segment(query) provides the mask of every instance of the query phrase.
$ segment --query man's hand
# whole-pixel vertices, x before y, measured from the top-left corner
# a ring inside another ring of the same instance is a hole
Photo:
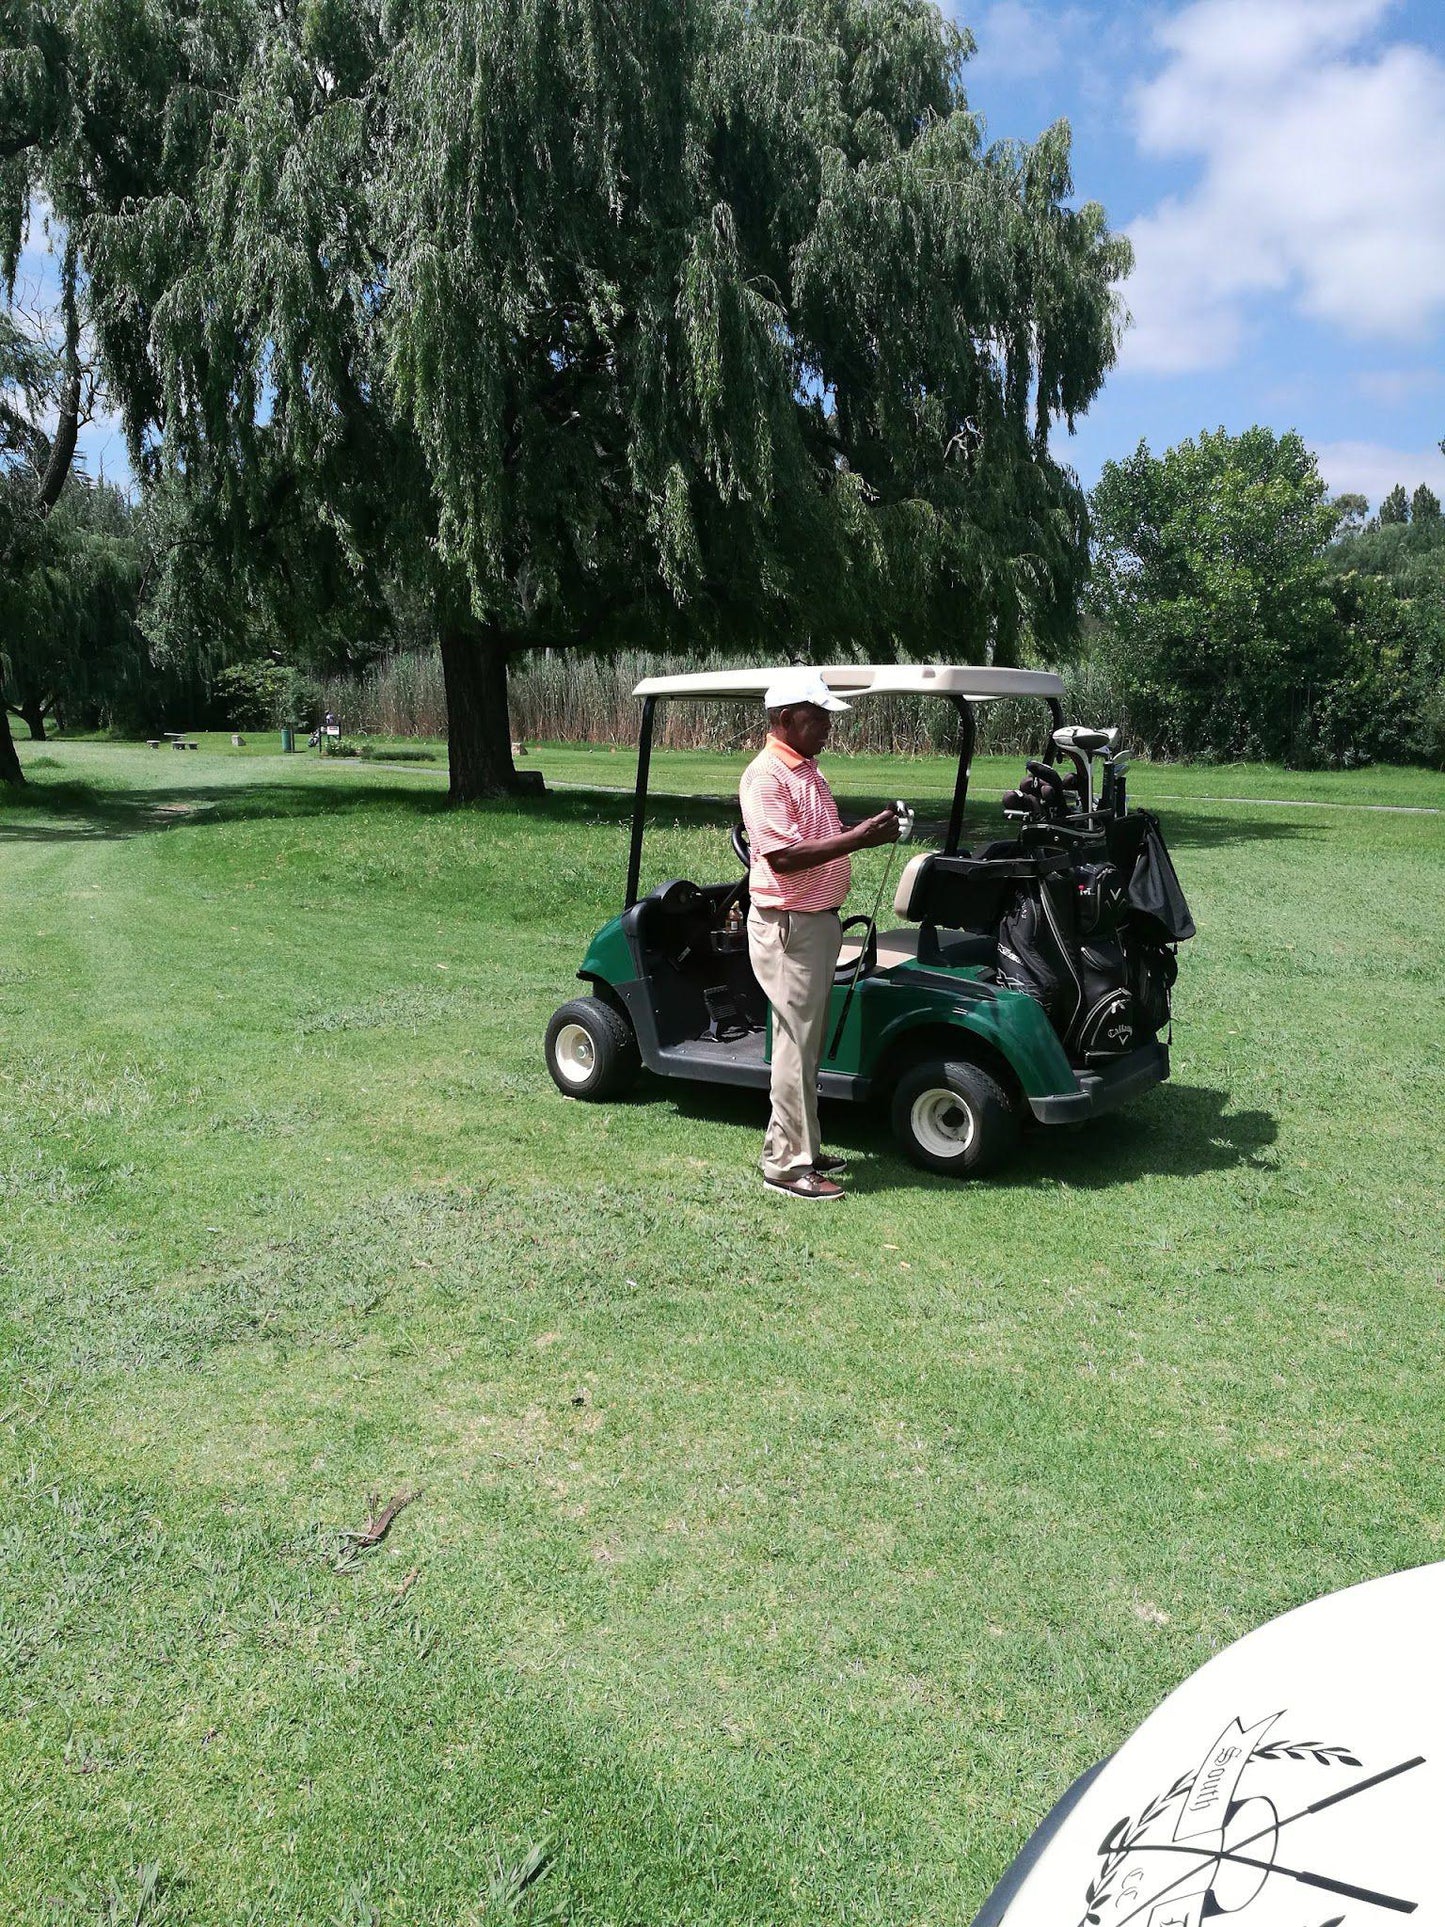
[[[901,826],[896,810],[889,808],[853,827],[851,834],[856,840],[856,848],[874,847],[899,841]]]
[[[890,808],[832,837],[806,841],[777,850],[767,859],[778,874],[788,874],[814,867],[864,848],[896,842],[900,834],[900,822],[896,812]]]

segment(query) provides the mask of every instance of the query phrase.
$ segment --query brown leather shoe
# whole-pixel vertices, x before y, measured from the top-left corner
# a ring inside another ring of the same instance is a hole
[[[789,1197],[811,1201],[834,1201],[843,1199],[846,1194],[840,1187],[810,1168],[777,1178],[765,1178],[766,1188]]]
[[[813,1169],[818,1174],[830,1178],[848,1169],[848,1158],[843,1155],[820,1154],[814,1161]]]

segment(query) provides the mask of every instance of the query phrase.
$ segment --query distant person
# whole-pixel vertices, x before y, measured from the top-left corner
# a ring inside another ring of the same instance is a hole
[[[829,738],[832,714],[851,708],[831,693],[817,670],[799,669],[781,673],[763,696],[770,728],[764,747],[742,776],[739,796],[750,848],[748,942],[753,970],[772,1007],[771,1114],[763,1145],[762,1172],[768,1189],[802,1200],[831,1201],[846,1195],[832,1177],[846,1167],[846,1159],[822,1153],[817,1087],[834,974],[841,947],[840,908],[851,886],[851,852],[898,840],[900,820],[891,809],[848,829],[843,828],[832,793],[815,760]]]

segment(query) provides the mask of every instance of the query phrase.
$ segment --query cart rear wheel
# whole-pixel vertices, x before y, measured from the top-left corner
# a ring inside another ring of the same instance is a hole
[[[566,1095],[587,1100],[604,1100],[620,1093],[629,1083],[638,1066],[638,1052],[633,1032],[625,1017],[599,998],[586,998],[569,1001],[555,1013],[548,1026],[545,1043],[546,1064],[555,1083]]]
[[[1019,1106],[997,1079],[978,1066],[967,1062],[936,1060],[919,1065],[905,1074],[896,1088],[892,1108],[893,1127],[900,1144],[913,1162],[936,1173],[959,1177],[977,1176],[1005,1161],[1017,1143],[1020,1127]]]

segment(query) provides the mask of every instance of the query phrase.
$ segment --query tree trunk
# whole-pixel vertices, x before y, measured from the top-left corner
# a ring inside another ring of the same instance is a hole
[[[45,708],[39,700],[23,700],[16,707],[29,728],[31,741],[42,742],[47,741],[45,722]]]
[[[76,254],[72,239],[67,244],[62,277],[62,306],[65,319],[64,376],[57,423],[39,484],[37,501],[42,515],[48,516],[58,500],[71,470],[78,438],[79,412],[83,371],[79,359],[80,325],[76,286]],[[25,779],[11,731],[7,705],[0,699],[0,781],[13,787],[24,785]],[[38,703],[21,707],[33,740],[46,741],[43,707]]]
[[[440,647],[446,696],[451,800],[454,804],[518,793],[523,788],[512,760],[507,698],[507,649],[496,631],[445,618],[440,627]]]
[[[1010,601],[1002,601],[998,609],[994,621],[992,643],[988,658],[991,667],[1012,668],[1019,666],[1019,624],[1016,606]]]
[[[58,501],[71,469],[77,445],[82,379],[82,370],[79,358],[80,323],[76,287],[76,259],[73,242],[67,242],[62,280],[62,306],[65,319],[65,339],[63,353],[64,376],[57,423],[47,463],[39,485],[39,502],[43,514],[49,515]]]
[[[0,701],[0,782],[13,786],[21,786],[26,782],[11,733],[8,712],[4,704]]]

